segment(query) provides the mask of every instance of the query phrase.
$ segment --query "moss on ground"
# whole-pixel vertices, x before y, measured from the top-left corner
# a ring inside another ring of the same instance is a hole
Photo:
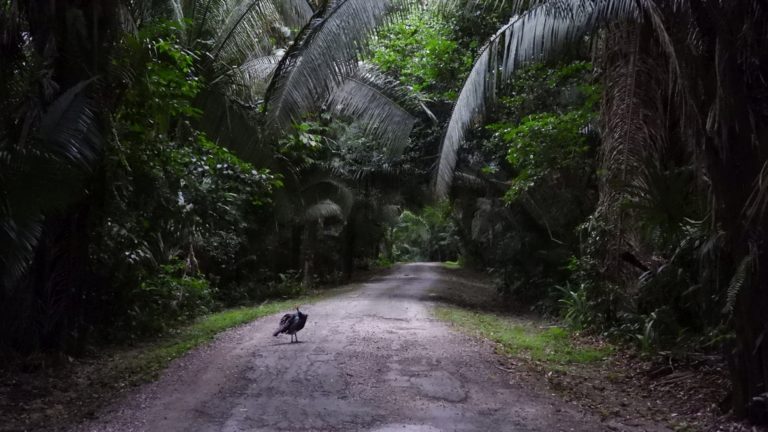
[[[458,260],[456,261],[447,261],[442,263],[442,267],[449,269],[458,269],[462,268],[462,266]]]
[[[435,311],[436,316],[457,326],[467,332],[496,342],[501,352],[514,357],[523,358],[550,365],[554,367],[558,366],[593,362],[603,360],[613,351],[610,346],[594,346],[587,344],[578,343],[570,331],[562,327],[555,326],[541,327],[532,321],[514,320],[494,313],[473,311],[453,306],[438,306]]]

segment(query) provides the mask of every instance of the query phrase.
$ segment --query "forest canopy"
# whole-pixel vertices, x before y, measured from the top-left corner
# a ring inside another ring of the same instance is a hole
[[[767,234],[768,98],[768,14],[761,1],[647,0],[414,1],[406,0],[100,0],[95,2],[0,0],[0,351],[4,356],[56,351],[81,356],[91,347],[160,334],[213,310],[300,294],[308,288],[346,281],[356,271],[413,260],[454,261],[492,273],[501,297],[560,319],[575,329],[607,337],[643,352],[723,353],[733,374],[730,406],[738,417],[768,420],[768,350],[765,313],[768,308]]]

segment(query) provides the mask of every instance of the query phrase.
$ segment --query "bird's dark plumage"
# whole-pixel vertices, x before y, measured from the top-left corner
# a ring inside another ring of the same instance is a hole
[[[291,342],[293,342],[295,338],[298,343],[297,332],[304,328],[308,315],[301,312],[297,306],[297,312],[293,314],[286,314],[281,318],[279,326],[273,335],[275,337],[282,333],[285,333],[291,335]]]

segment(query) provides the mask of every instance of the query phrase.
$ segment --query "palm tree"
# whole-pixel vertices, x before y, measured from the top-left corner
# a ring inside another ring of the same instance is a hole
[[[457,101],[443,143],[436,188],[438,195],[448,195],[456,164],[456,154],[468,128],[477,123],[495,99],[498,90],[522,64],[552,58],[588,36],[620,43],[603,51],[607,71],[606,100],[603,113],[604,161],[614,163],[611,175],[630,176],[636,171],[631,168],[647,155],[659,157],[676,141],[700,165],[712,196],[711,214],[727,234],[726,251],[734,262],[751,263],[732,286],[733,312],[730,319],[737,336],[730,355],[734,377],[733,403],[736,414],[745,416],[750,408],[760,411],[760,404],[749,405],[751,398],[768,391],[768,346],[765,342],[764,312],[768,306],[768,268],[755,264],[768,258],[765,210],[768,192],[764,178],[768,164],[767,95],[762,66],[768,54],[768,17],[763,3],[746,0],[725,3],[689,0],[671,2],[656,0],[555,0],[547,2],[531,2],[490,40],[481,53]],[[604,193],[600,200],[613,200]],[[755,413],[758,418],[764,418],[765,413]]]
[[[211,85],[199,102],[204,109],[203,123],[209,125],[214,137],[228,143],[238,137],[212,114],[226,112],[226,106],[237,106],[238,98],[251,93],[241,71],[248,59],[266,54],[270,48],[270,35],[285,34],[283,22],[300,27],[314,13],[307,2],[296,0],[221,0],[179,1],[102,0],[84,5],[80,1],[36,2],[9,0],[0,6],[0,50],[3,60],[0,64],[2,107],[4,114],[0,126],[0,272],[0,304],[10,309],[3,315],[3,336],[14,333],[24,347],[34,344],[30,332],[41,333],[47,348],[55,348],[68,324],[65,312],[77,317],[88,259],[88,215],[94,206],[95,174],[100,168],[102,148],[113,137],[107,118],[119,101],[111,86],[117,81],[111,61],[115,48],[126,33],[134,33],[156,21],[172,19],[179,21],[190,49],[203,53],[197,68]],[[45,306],[25,319],[16,319],[33,306],[36,300]],[[25,321],[30,329],[13,328]],[[252,140],[247,128],[238,132]],[[241,112],[235,112],[232,117],[245,118]],[[118,71],[129,77],[134,71]]]

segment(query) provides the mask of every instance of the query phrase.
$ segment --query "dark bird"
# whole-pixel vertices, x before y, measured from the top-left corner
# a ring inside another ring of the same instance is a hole
[[[291,343],[294,343],[294,336],[296,342],[298,342],[297,332],[304,328],[308,315],[300,312],[298,305],[296,308],[297,312],[294,314],[285,314],[281,319],[278,329],[274,332],[273,336],[277,337],[281,333],[285,333],[291,335]]]

